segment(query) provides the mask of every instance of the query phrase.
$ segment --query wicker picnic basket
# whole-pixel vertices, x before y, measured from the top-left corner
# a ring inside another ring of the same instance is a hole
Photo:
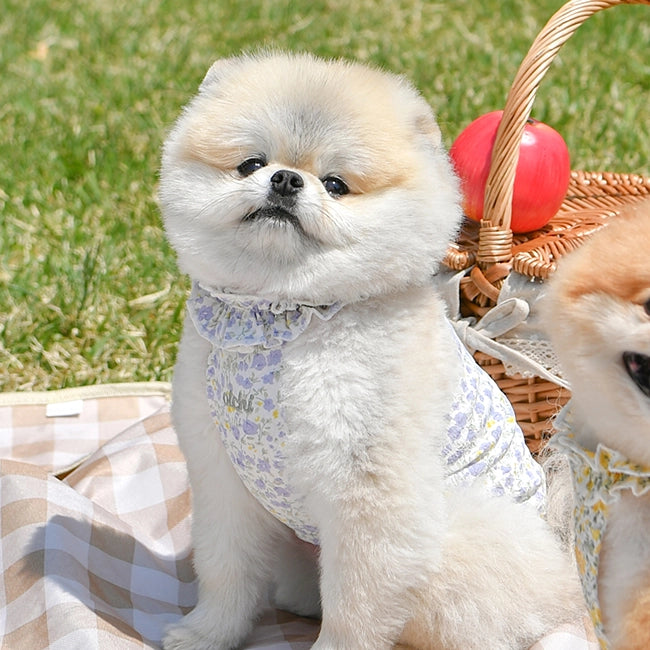
[[[573,171],[567,195],[557,215],[542,230],[515,236],[510,229],[512,195],[520,142],[540,83],[560,48],[587,18],[604,9],[625,4],[650,4],[650,0],[572,0],[555,13],[536,38],[518,71],[506,100],[503,117],[496,137],[484,202],[484,218],[480,225],[469,222],[457,242],[450,247],[444,264],[451,270],[465,272],[460,281],[460,317],[480,322],[497,304],[504,281],[513,273],[529,278],[531,284],[540,284],[551,275],[560,256],[572,250],[626,207],[650,194],[650,178],[622,173]],[[518,421],[525,434],[529,448],[535,452],[552,433],[552,418],[570,397],[568,387],[545,377],[509,372],[501,359],[488,352],[476,349],[474,358],[495,380],[513,404]]]

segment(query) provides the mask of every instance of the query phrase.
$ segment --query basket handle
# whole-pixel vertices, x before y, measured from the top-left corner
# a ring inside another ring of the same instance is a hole
[[[512,232],[510,228],[513,190],[520,145],[539,85],[561,47],[589,17],[602,10],[619,5],[650,4],[650,0],[571,0],[553,15],[538,35],[520,66],[506,99],[503,116],[498,129],[492,154],[491,166],[484,197],[484,217],[481,222],[477,260],[483,268],[499,262],[509,262],[512,257]]]

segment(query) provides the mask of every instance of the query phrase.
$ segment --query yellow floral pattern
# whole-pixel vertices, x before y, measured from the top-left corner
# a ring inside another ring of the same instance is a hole
[[[576,544],[575,549],[577,564],[581,577],[583,590],[602,650],[608,650],[610,646],[606,637],[602,621],[602,615],[598,597],[598,584],[599,562],[602,540],[606,529],[611,504],[616,503],[622,490],[629,490],[638,497],[650,490],[650,469],[628,461],[618,452],[599,443],[595,450],[586,449],[575,440],[573,429],[573,420],[570,402],[562,411],[555,422],[558,432],[553,439],[553,447],[567,454],[572,471],[575,499],[574,511]]]

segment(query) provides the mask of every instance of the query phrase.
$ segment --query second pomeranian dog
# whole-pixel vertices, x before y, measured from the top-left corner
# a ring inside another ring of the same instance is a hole
[[[167,234],[194,283],[174,377],[173,418],[187,460],[193,494],[193,538],[200,596],[196,608],[166,634],[165,649],[228,650],[242,645],[271,583],[276,605],[301,614],[323,617],[317,650],[384,650],[400,642],[419,649],[525,649],[560,622],[576,618],[581,601],[570,566],[538,512],[544,491],[542,471],[528,453],[508,402],[462,348],[445,318],[445,308],[430,282],[461,222],[458,189],[431,109],[410,84],[400,78],[358,64],[320,60],[311,56],[270,53],[217,61],[170,134],[163,152],[160,197]]]
[[[577,556],[589,609],[604,646],[620,650],[645,650],[650,647],[650,433],[650,215],[650,203],[647,199],[613,220],[582,247],[561,260],[545,301],[548,331],[572,390],[572,398],[560,417],[554,443],[566,452],[572,464],[576,496]]]

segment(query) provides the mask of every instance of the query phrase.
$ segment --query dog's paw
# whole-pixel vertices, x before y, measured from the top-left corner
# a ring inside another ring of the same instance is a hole
[[[208,638],[199,630],[195,626],[184,621],[171,626],[166,629],[162,644],[163,650],[231,650],[232,646],[221,643],[212,638]]]
[[[226,611],[222,608],[216,607],[209,600],[205,600],[197,605],[191,612],[178,622],[171,625],[165,629],[162,645],[164,650],[233,650],[238,647],[252,628],[252,617],[237,617],[233,611]]]

